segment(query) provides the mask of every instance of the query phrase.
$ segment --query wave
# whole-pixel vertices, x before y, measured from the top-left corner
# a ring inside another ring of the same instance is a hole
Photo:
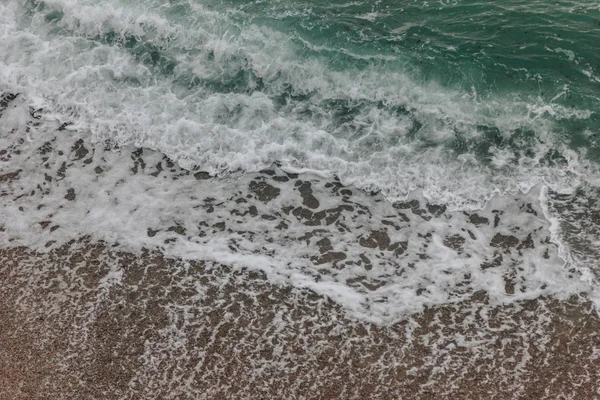
[[[36,108],[43,108],[47,115],[70,123],[71,129],[89,133],[95,141],[123,147],[131,144],[159,150],[189,169],[198,167],[212,174],[225,174],[238,170],[256,172],[277,161],[287,171],[306,171],[340,178],[343,183],[381,192],[391,200],[404,198],[419,188],[429,200],[447,203],[452,208],[477,209],[496,194],[526,192],[541,182],[560,192],[570,192],[590,176],[598,176],[597,166],[582,149],[592,138],[574,147],[562,134],[568,127],[589,124],[598,118],[593,110],[574,107],[526,93],[484,95],[443,86],[433,81],[425,81],[401,68],[405,60],[355,56],[351,50],[337,52],[354,62],[341,68],[340,59],[330,59],[326,48],[307,46],[301,37],[258,23],[244,23],[243,11],[181,1],[165,8],[157,2],[145,2],[134,5],[114,1],[73,3],[64,0],[7,2],[2,7],[0,54],[4,54],[0,74],[8,92],[25,92]]]

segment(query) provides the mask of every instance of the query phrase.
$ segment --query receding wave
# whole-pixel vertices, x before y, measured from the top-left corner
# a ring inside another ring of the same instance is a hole
[[[467,92],[459,85],[442,84],[443,70],[438,79],[427,80],[410,65],[410,52],[398,52],[390,60],[379,57],[391,54],[389,49],[370,54],[355,43],[353,26],[348,22],[348,44],[330,39],[328,45],[320,46],[311,29],[289,32],[275,22],[290,15],[272,13],[271,18],[255,19],[242,5],[204,5],[183,1],[165,7],[149,2],[133,5],[123,2],[84,2],[76,6],[64,1],[31,1],[22,5],[14,1],[3,6],[2,52],[6,60],[1,73],[12,91],[25,91],[39,105],[72,123],[73,128],[89,132],[95,139],[119,146],[134,144],[160,150],[189,168],[198,166],[216,175],[238,170],[257,171],[276,161],[290,171],[310,171],[338,177],[345,183],[371,190],[380,190],[391,199],[403,198],[416,189],[423,189],[427,197],[459,207],[479,207],[496,193],[523,191],[543,182],[560,191],[574,189],[586,175],[597,177],[594,131],[580,126],[595,127],[599,118],[592,107],[571,107],[561,100],[573,94],[565,85],[550,97],[528,91],[480,93],[475,82]],[[565,138],[565,130],[575,131],[579,144]],[[379,17],[373,16],[367,22],[378,26]]]
[[[31,177],[24,186],[11,185],[11,199],[0,212],[7,219],[20,215],[0,231],[14,246],[24,245],[45,251],[69,242],[69,238],[87,236],[136,249],[150,247],[174,255],[263,270],[275,281],[306,287],[335,299],[359,316],[379,321],[392,321],[428,306],[463,300],[483,289],[497,302],[594,292],[599,274],[594,258],[598,241],[596,191],[600,150],[597,94],[582,84],[595,85],[594,55],[583,44],[577,53],[569,48],[568,37],[547,38],[542,34],[545,21],[537,21],[538,40],[544,39],[542,56],[538,41],[519,41],[512,56],[493,56],[496,46],[506,46],[503,32],[460,32],[460,27],[397,23],[388,13],[365,10],[366,3],[348,3],[344,8],[280,5],[268,10],[258,3],[138,2],[5,1],[0,7],[0,134],[6,155]],[[551,72],[545,67],[551,62],[566,62],[571,69]],[[32,210],[21,216],[17,201]]]

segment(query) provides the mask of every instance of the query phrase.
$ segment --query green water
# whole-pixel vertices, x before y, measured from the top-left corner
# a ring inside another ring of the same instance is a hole
[[[552,128],[573,149],[584,149],[591,159],[600,160],[599,134],[600,86],[600,6],[596,1],[576,2],[509,1],[499,4],[477,1],[447,1],[433,2],[411,1],[307,1],[299,2],[263,1],[198,2],[204,6],[228,16],[229,23],[241,30],[250,25],[264,26],[285,34],[285,38],[294,44],[299,63],[317,59],[334,71],[372,70],[399,71],[409,75],[413,81],[424,85],[433,82],[450,89],[460,91],[477,99],[513,98],[532,104],[555,104],[585,113],[585,118],[557,118],[561,122]],[[195,18],[185,2],[173,2],[166,14],[176,18]],[[247,75],[242,74],[238,83],[233,79],[217,82],[215,90],[248,90],[245,80]],[[509,146],[526,139],[528,133],[516,132],[517,137],[501,138],[493,130],[485,135],[492,144],[506,141]],[[458,140],[454,145],[459,152],[471,150]],[[480,149],[488,146],[484,143],[478,145]],[[297,92],[302,92],[302,88],[293,88]],[[162,66],[168,71],[171,65]],[[344,114],[353,111],[341,110]]]
[[[600,5],[594,1],[506,1],[499,3],[472,1],[287,1],[111,0],[78,2],[29,0],[6,3],[18,22],[5,30],[6,75],[16,80],[22,71],[35,80],[33,93],[49,100],[51,109],[78,118],[79,126],[91,130],[98,139],[157,148],[186,165],[194,165],[216,173],[236,169],[257,170],[275,161],[289,167],[337,175],[347,182],[400,197],[417,188],[429,190],[432,197],[478,200],[500,191],[523,189],[542,182],[562,188],[579,184],[583,176],[596,174],[600,157]]]
[[[307,59],[318,58],[326,60],[328,67],[335,70],[360,69],[376,65],[405,72],[421,82],[435,81],[446,87],[468,92],[474,91],[483,98],[500,95],[536,98],[570,107],[597,111],[600,92],[600,5],[595,1],[582,2],[508,1],[497,4],[473,1],[435,2],[409,1],[358,1],[354,2],[328,1],[326,5],[321,2],[256,2],[225,2],[218,7],[232,11],[232,19],[240,26],[251,24],[265,25],[287,34],[298,47],[298,54]]]

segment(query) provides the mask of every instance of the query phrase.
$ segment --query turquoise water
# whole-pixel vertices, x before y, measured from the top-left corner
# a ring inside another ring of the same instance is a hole
[[[596,1],[580,2],[509,1],[500,4],[472,1],[446,1],[432,2],[410,1],[366,1],[292,2],[271,2],[259,1],[250,3],[225,2],[221,10],[232,13],[232,19],[238,27],[253,24],[270,27],[284,33],[297,47],[297,53],[302,60],[323,59],[329,69],[339,71],[368,70],[401,71],[423,86],[433,81],[445,88],[461,92],[478,100],[508,99],[529,105],[550,104],[583,112],[592,111],[588,118],[558,117],[552,132],[574,149],[586,149],[588,157],[596,161],[600,155],[598,144],[600,79],[600,6]],[[457,153],[470,152],[485,157],[487,148],[494,145],[516,149],[526,154],[531,150],[526,142],[535,140],[533,132],[517,129],[502,138],[493,123],[478,127],[485,138],[470,142],[462,137],[459,126],[450,145]],[[504,119],[503,109],[499,108],[496,117]],[[338,106],[344,116],[352,112]],[[489,110],[487,117],[494,118],[493,110]],[[548,160],[556,154],[549,151]]]
[[[252,172],[277,161],[286,168],[339,176],[342,180],[397,198],[422,188],[429,197],[460,206],[481,203],[495,193],[525,190],[540,182],[559,190],[571,190],[589,178],[594,182],[600,155],[600,7],[596,1],[571,2],[507,1],[497,4],[474,1],[326,1],[228,1],[156,0],[50,1],[8,1],[3,5],[2,76],[42,106],[73,123],[74,128],[90,131],[94,138],[118,145],[132,143],[158,149],[189,167],[198,167],[217,174],[240,169]]]

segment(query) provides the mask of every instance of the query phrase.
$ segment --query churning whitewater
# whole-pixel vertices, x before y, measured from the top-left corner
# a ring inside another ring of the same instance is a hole
[[[478,207],[496,193],[516,192],[543,183],[561,191],[574,189],[587,176],[597,179],[599,80],[597,52],[593,52],[593,34],[588,47],[579,40],[576,54],[571,37],[581,28],[596,29],[597,7],[580,5],[580,14],[557,14],[554,18],[578,18],[571,31],[539,34],[529,40],[513,31],[508,37],[501,18],[493,23],[487,4],[470,12],[485,18],[469,32],[458,15],[454,24],[436,25],[435,19],[466,11],[459,5],[421,5],[410,1],[405,8],[383,2],[336,4],[245,2],[210,3],[191,1],[57,1],[8,1],[2,7],[1,74],[6,90],[22,93],[33,106],[71,124],[71,129],[89,133],[94,141],[120,146],[133,144],[161,151],[185,167],[197,166],[211,173],[220,174],[240,169],[253,172],[279,161],[284,168],[338,176],[344,183],[382,192],[389,198],[398,199],[421,187],[430,198],[459,207]],[[518,10],[526,18],[534,18],[535,5]],[[437,30],[429,31],[417,23],[425,18]],[[512,57],[496,53],[510,45]],[[518,11],[498,6],[500,15]],[[552,62],[562,66],[558,71],[547,70]]]
[[[2,203],[0,238],[12,246],[26,246],[45,251],[57,248],[76,235],[117,244],[130,250],[159,249],[171,255],[261,270],[274,282],[308,288],[332,298],[356,316],[386,323],[431,306],[462,301],[477,291],[485,291],[496,304],[553,295],[563,299],[583,292],[596,299],[600,204],[596,204],[600,158],[600,53],[595,51],[600,27],[599,8],[595,2],[524,3],[509,1],[505,6],[471,2],[317,2],[239,1],[9,0],[0,3],[0,132],[2,168],[10,198]]]

